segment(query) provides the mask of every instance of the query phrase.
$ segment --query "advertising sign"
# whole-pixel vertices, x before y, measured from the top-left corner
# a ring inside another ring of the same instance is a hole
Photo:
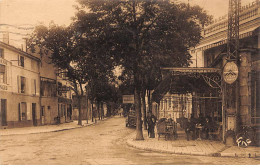
[[[231,84],[237,80],[238,76],[238,66],[233,62],[228,62],[225,66],[223,70],[223,78],[226,83]]]
[[[122,99],[123,97],[123,104],[130,104],[128,103],[134,104],[134,95],[123,95]]]

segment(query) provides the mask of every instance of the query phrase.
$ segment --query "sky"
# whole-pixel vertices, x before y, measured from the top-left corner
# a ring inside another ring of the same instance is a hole
[[[76,10],[73,6],[77,4],[76,0],[0,0],[0,24],[6,24],[25,27],[26,28],[30,28],[34,26],[39,24],[43,24],[48,25],[52,20],[57,24],[62,25],[69,25],[71,21],[71,17],[73,17]],[[188,3],[189,1],[191,5],[199,5],[205,9],[211,15],[216,18],[223,16],[227,14],[228,8],[228,0],[179,0],[175,0],[175,1]],[[256,0],[241,0],[243,5],[254,1]],[[28,33],[32,29],[26,30],[21,30],[20,28],[21,35]],[[15,31],[14,28],[9,26],[8,29],[10,31]],[[0,26],[0,31],[7,28],[5,26]],[[0,32],[0,41],[2,36]]]

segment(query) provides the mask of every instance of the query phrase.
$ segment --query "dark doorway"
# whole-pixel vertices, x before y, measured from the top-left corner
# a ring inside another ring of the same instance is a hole
[[[7,100],[5,99],[1,99],[1,105],[0,114],[0,118],[1,126],[6,126],[7,124],[7,119],[6,115],[7,111]]]
[[[33,125],[36,126],[37,126],[36,112],[36,103],[32,103],[32,113]]]

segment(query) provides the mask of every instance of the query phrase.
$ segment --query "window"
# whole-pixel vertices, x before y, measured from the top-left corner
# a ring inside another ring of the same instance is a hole
[[[32,86],[31,87],[32,95],[36,95],[36,79],[31,79],[31,84]]]
[[[44,116],[45,111],[45,107],[43,106],[41,106],[41,116]]]
[[[169,104],[168,109],[170,109],[172,105],[171,106],[172,101],[171,103],[171,98],[169,98],[168,101],[168,106]]]
[[[22,75],[20,79],[21,79],[21,86],[20,84],[21,88],[21,93],[25,93],[26,84],[26,80],[24,76],[23,78]]]
[[[27,106],[26,102],[23,102],[19,103],[18,107],[19,105],[18,109],[19,117],[19,121],[23,121],[27,119],[27,114],[26,116],[27,112]]]
[[[4,65],[0,65],[0,83],[6,83],[6,75],[4,74],[6,74],[5,70],[5,66]]]
[[[4,58],[4,50],[2,49],[0,49],[0,58]]]
[[[24,67],[24,57],[23,56],[19,56],[19,65],[23,67]]]

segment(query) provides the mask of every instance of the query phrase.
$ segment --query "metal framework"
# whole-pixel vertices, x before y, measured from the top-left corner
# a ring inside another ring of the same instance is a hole
[[[227,62],[234,61],[239,67],[239,15],[241,3],[241,0],[229,0],[228,22],[227,43]],[[222,109],[223,135],[223,139],[225,142],[226,130],[226,125],[226,121],[229,122],[226,117],[230,116],[230,115],[236,119],[234,129],[235,133],[237,130],[237,123],[239,112],[239,83],[238,79],[232,84],[223,83],[222,88],[223,88],[222,101],[223,102]],[[235,114],[231,114],[229,111],[233,109],[235,109]]]
[[[229,4],[228,19],[228,30],[227,41],[227,45],[228,61],[237,61],[239,57],[239,13],[241,4],[241,0],[229,0]]]

